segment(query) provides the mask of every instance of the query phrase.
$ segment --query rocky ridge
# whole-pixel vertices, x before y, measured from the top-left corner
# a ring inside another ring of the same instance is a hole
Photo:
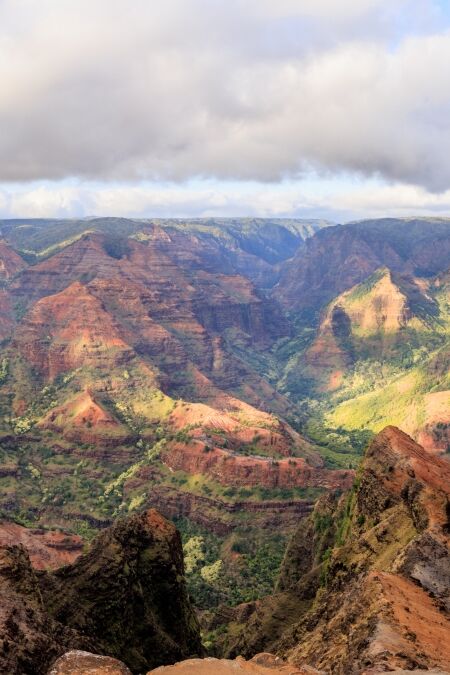
[[[444,637],[450,629],[448,598],[450,583],[449,522],[450,468],[447,462],[430,456],[399,429],[388,427],[376,437],[368,449],[356,489],[346,506],[348,520],[343,521],[341,532],[345,542],[333,550],[326,566],[326,584],[316,600],[316,605],[280,644],[280,648],[295,664],[304,661],[331,673],[374,672],[385,669],[450,668],[450,655]],[[293,637],[298,645],[287,646]]]
[[[162,455],[165,464],[174,470],[182,470],[192,474],[200,473],[209,476],[221,484],[237,486],[290,487],[311,487],[331,489],[348,489],[353,482],[354,474],[353,470],[331,470],[311,465],[304,458],[294,457],[270,460],[264,457],[253,456],[249,457],[239,456],[221,448],[211,447],[200,441],[193,440],[188,444],[175,443],[166,451]]]

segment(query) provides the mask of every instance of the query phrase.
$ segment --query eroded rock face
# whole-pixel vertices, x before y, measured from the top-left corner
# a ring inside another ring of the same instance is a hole
[[[13,546],[0,549],[0,586],[2,601],[0,608],[0,671],[12,675],[39,675],[45,673],[58,656],[70,649],[80,649],[119,658],[127,663],[133,673],[142,673],[152,667],[202,653],[198,624],[189,602],[185,586],[181,542],[177,529],[153,509],[142,514],[117,521],[113,527],[102,532],[94,542],[90,551],[72,564],[51,572],[33,570],[26,552],[22,546]]]
[[[187,328],[197,324],[213,334],[234,328],[244,332],[251,342],[266,344],[276,337],[286,334],[287,325],[277,306],[259,293],[247,278],[233,273],[213,273],[221,268],[206,265],[202,258],[202,243],[182,236],[169,237],[165,232],[160,236],[156,233],[145,244],[129,239],[121,241],[122,254],[112,253],[107,236],[91,232],[42,263],[27,269],[10,285],[13,296],[27,303],[46,297],[58,299],[65,290],[77,284],[87,287],[108,312],[134,320],[138,314],[141,320],[140,331],[149,326],[148,317],[163,325],[168,322]],[[94,302],[90,298],[86,300],[89,306]]]
[[[129,361],[133,352],[120,336],[118,324],[104,309],[101,303],[85,286],[78,282],[73,282],[69,287],[57,294],[39,300],[26,317],[16,339],[16,346],[27,361],[47,378],[51,380],[60,374],[84,365],[106,370]],[[84,319],[80,323],[80,315]]]
[[[145,243],[131,239],[119,240],[113,247],[109,238],[99,233],[86,233],[73,243],[37,265],[29,266],[14,278],[7,289],[14,305],[20,307],[24,315],[15,327],[13,338],[14,351],[30,364],[42,382],[50,382],[80,368],[90,370],[90,385],[94,386],[97,376],[101,381],[115,368],[127,368],[132,361],[139,368],[147,368],[155,373],[155,384],[177,397],[188,387],[192,398],[211,401],[219,395],[242,387],[242,397],[256,405],[270,399],[276,412],[286,412],[289,404],[250,367],[234,356],[227,342],[258,350],[269,347],[278,337],[289,335],[290,328],[279,307],[242,276],[206,265],[203,254],[204,243],[179,234],[169,234],[154,228],[148,235]],[[7,310],[9,294],[5,300],[5,333],[11,333],[12,327]],[[12,389],[17,385],[14,373],[11,378]]]
[[[0,280],[10,280],[12,278],[26,267],[26,263],[11,247],[7,245],[5,241],[0,240]]]
[[[382,360],[397,347],[411,339],[411,332],[423,332],[430,334],[435,328],[433,323],[439,315],[438,303],[426,292],[426,283],[408,276],[395,273],[385,267],[381,267],[362,282],[345,291],[339,295],[323,310],[315,339],[298,362],[296,372],[312,379],[317,389],[323,391],[333,391],[341,386],[343,377],[360,360],[366,358],[369,353],[372,358]]]
[[[303,458],[295,457],[273,460],[261,457],[248,457],[236,455],[220,448],[213,448],[200,441],[192,441],[185,445],[179,443],[171,445],[163,455],[165,463],[174,470],[182,470],[192,474],[202,473],[225,485],[246,486],[289,487],[297,486],[302,487],[322,487],[330,489],[348,489],[353,482],[354,474],[353,470],[332,470],[311,466]]]
[[[87,387],[85,391],[60,405],[53,408],[38,424],[38,428],[56,432],[66,439],[81,444],[102,445],[112,447],[131,442],[133,438],[129,430],[116,419],[96,401],[94,397]]]
[[[80,536],[60,531],[27,528],[15,523],[6,521],[0,521],[0,548],[22,544],[26,550],[34,569],[53,569],[73,562],[83,553],[83,541]]]
[[[133,367],[147,370],[158,387],[177,397],[186,393],[186,387],[193,399],[212,401],[219,395],[240,388],[243,382],[242,397],[256,405],[267,399],[272,399],[274,411],[285,413],[290,405],[251,368],[233,354],[227,342],[258,350],[266,348],[278,338],[289,334],[290,328],[280,308],[257,289],[252,282],[225,266],[206,265],[205,242],[152,227],[144,242],[124,238],[114,242],[106,235],[90,232],[37,265],[29,266],[11,280],[6,297],[0,302],[5,308],[4,333],[13,337],[14,359],[18,355],[30,365],[42,384],[51,382],[81,368],[88,375],[89,385],[101,389],[112,370]],[[15,326],[8,307],[12,304],[20,308],[21,318]],[[22,414],[33,398],[28,390],[28,398],[15,413]],[[17,388],[16,374],[11,374],[11,387]]]

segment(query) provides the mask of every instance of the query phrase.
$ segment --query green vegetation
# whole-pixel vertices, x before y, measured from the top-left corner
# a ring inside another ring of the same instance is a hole
[[[186,576],[190,593],[198,607],[208,610],[220,603],[234,605],[254,600],[272,592],[283,557],[286,543],[286,535],[271,532],[263,533],[249,527],[238,528],[228,536],[220,537],[186,519],[176,519],[175,523],[182,534]]]
[[[9,370],[9,359],[5,357],[1,360],[0,365],[0,385],[4,383],[6,380],[8,376]]]
[[[339,425],[339,427],[327,426],[323,422],[316,418],[310,418],[304,426],[304,432],[318,447],[327,464],[331,468],[356,468],[365,449],[373,436],[373,434],[370,430],[357,428],[348,430]]]
[[[347,299],[351,302],[359,301],[365,298],[373,290],[376,285],[385,275],[390,272],[385,268],[381,268],[377,270],[364,281],[359,284],[347,295]]]
[[[357,392],[355,396],[337,404],[327,415],[327,422],[332,425],[341,425],[348,429],[365,428],[377,432],[388,424],[393,424],[411,431],[423,424],[427,416],[427,408],[432,411],[434,403],[432,395],[447,391],[450,387],[450,378],[447,371],[439,372],[433,364],[441,358],[446,359],[446,352],[438,352],[431,355],[419,365],[408,369],[403,373],[394,377],[384,385],[375,387],[367,392],[361,393]]]

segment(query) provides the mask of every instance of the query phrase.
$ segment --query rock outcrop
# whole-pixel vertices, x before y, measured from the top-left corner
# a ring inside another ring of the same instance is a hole
[[[74,563],[50,572],[33,570],[26,552],[22,546],[11,546],[0,550],[0,582],[2,594],[2,605],[0,609],[0,671],[13,675],[44,674],[55,659],[69,649],[80,649],[119,658],[136,674],[158,665],[171,663],[191,655],[202,655],[202,649],[197,621],[190,605],[185,585],[181,541],[176,528],[153,510],[118,521],[110,529],[103,531],[93,543],[90,551],[77,559]]]
[[[46,608],[54,618],[79,632],[94,636],[98,652],[122,658],[134,673],[162,663],[169,663],[193,653],[202,653],[197,622],[189,601],[185,585],[181,540],[176,528],[153,510],[119,521],[109,529],[101,533],[94,542],[89,552],[73,564],[41,577],[40,586]]]
[[[87,637],[79,635],[71,629],[55,621],[48,613],[43,603],[36,574],[32,568],[25,548],[20,545],[0,549],[0,591],[1,595],[0,614],[0,672],[10,675],[44,675],[47,671],[48,667],[62,652],[75,647],[94,650],[94,642]]]
[[[379,672],[384,670],[432,668],[445,670],[450,667],[450,651],[445,636],[450,634],[449,593],[450,583],[449,522],[450,466],[446,461],[430,456],[404,433],[393,427],[388,427],[375,438],[368,449],[356,487],[343,508],[340,518],[338,542],[325,558],[323,569],[323,585],[318,593],[313,608],[280,640],[279,651],[295,663],[305,662],[331,673],[346,673]]]
[[[284,458],[275,460],[257,456],[249,457],[241,456],[218,447],[212,447],[202,441],[193,440],[187,444],[176,443],[170,445],[162,455],[163,461],[173,470],[183,470],[190,474],[201,473],[210,477],[223,485],[241,486],[288,487],[320,487],[328,489],[348,489],[353,482],[354,474],[353,470],[332,470],[308,464],[304,458],[296,457]]]

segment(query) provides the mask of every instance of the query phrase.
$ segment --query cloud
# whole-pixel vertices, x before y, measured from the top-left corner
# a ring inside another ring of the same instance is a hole
[[[134,217],[186,217],[239,216],[325,218],[338,222],[367,217],[427,215],[444,215],[450,211],[450,189],[437,195],[417,186],[397,183],[389,184],[378,179],[368,180],[317,178],[302,182],[288,181],[264,186],[255,182],[225,182],[218,184],[211,181],[190,182],[183,185],[172,184],[158,185],[142,183],[138,184],[59,183],[35,184],[0,190],[0,218],[41,217],[84,217],[96,215]]]
[[[445,18],[437,3],[427,0],[340,0],[126,0],[0,0],[0,181],[60,180],[73,176],[90,181],[188,181],[197,177],[247,181],[275,181],[304,175],[312,169],[322,173],[347,171],[425,187],[432,191],[444,191],[450,183],[450,34],[441,28]],[[72,209],[69,196],[69,202],[52,208]]]

